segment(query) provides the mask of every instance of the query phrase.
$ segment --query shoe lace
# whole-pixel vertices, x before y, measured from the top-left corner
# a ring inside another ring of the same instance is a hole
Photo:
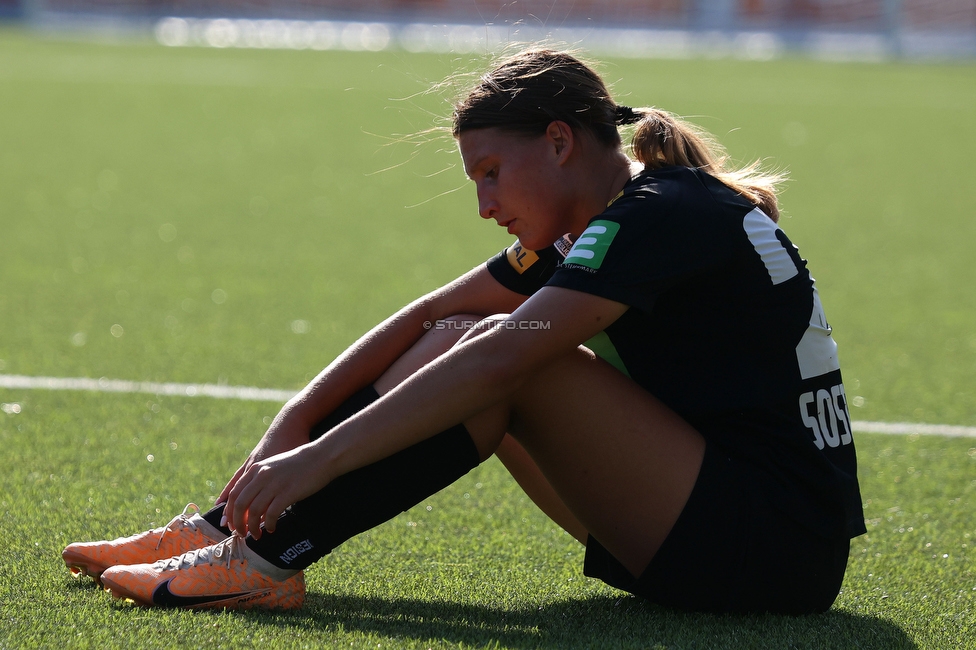
[[[234,559],[242,560],[244,540],[235,532],[230,536],[216,544],[187,552],[181,555],[165,560],[160,560],[156,565],[165,570],[176,570],[185,569],[204,564],[212,565],[216,562],[225,562],[228,569]]]
[[[191,502],[186,505],[182,513],[178,515],[165,526],[162,530],[157,541],[156,548],[158,550],[167,532],[177,532],[188,526],[192,530],[197,530],[197,524],[191,520],[192,515],[201,513],[199,506]]]

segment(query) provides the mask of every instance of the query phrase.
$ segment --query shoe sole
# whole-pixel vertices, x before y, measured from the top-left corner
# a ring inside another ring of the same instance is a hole
[[[109,579],[101,583],[105,592],[110,594],[113,598],[127,600],[141,607],[159,607],[155,603],[147,602],[116,583]],[[262,609],[268,611],[282,611],[301,608],[304,598],[301,601],[297,606],[288,607],[284,607],[273,605],[262,605],[240,606],[236,607],[229,603],[225,605],[203,604],[197,606],[181,607],[184,609],[194,610],[201,609]]]
[[[124,588],[109,580],[101,582],[104,591],[108,593],[114,598],[128,600],[142,607],[151,607],[153,603],[144,601]]]
[[[88,576],[94,579],[96,583],[101,584],[101,574],[109,568],[93,562],[91,559],[79,554],[66,551],[61,554],[66,565],[73,577]]]

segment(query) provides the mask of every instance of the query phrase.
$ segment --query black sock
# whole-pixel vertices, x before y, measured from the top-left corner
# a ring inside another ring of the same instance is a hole
[[[279,519],[274,533],[264,533],[259,540],[247,537],[247,545],[261,556],[277,566],[288,569],[304,569],[343,542],[390,519],[451,484],[480,463],[479,453],[465,426],[460,424],[382,460],[339,477],[317,493],[291,506]]]
[[[328,416],[312,427],[309,436],[310,441],[314,441],[322,435],[380,398],[374,387],[370,385],[355,393],[339,406]],[[209,523],[220,530],[223,534],[228,536],[232,533],[229,528],[220,525],[225,505],[221,504],[204,513],[202,517]]]
[[[339,406],[328,416],[312,427],[309,435],[310,441],[316,440],[324,434],[367,407],[381,397],[372,385],[370,385],[355,393]]]

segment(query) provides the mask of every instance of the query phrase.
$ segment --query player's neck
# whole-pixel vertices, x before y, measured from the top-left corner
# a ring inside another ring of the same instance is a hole
[[[585,229],[588,222],[595,216],[601,213],[620,192],[632,176],[632,161],[619,149],[605,150],[598,156],[581,166],[578,176],[578,200],[570,233],[577,236]]]

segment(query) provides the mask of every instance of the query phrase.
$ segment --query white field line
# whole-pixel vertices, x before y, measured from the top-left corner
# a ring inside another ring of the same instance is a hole
[[[860,432],[911,435],[915,434],[930,435],[939,435],[949,437],[976,437],[976,427],[955,425],[915,423],[897,423],[862,421],[856,421],[851,422],[853,430]]]
[[[137,393],[191,397],[210,397],[220,399],[236,399],[252,401],[264,401],[285,402],[297,393],[292,390],[206,384],[141,382],[112,379],[37,377],[17,375],[0,375],[0,388],[17,389],[76,390],[100,392]],[[853,420],[852,425],[854,431],[869,433],[939,435],[949,437],[976,437],[976,427],[940,424],[875,422]]]
[[[267,401],[286,402],[298,391],[226,385],[143,382],[113,379],[38,377],[15,375],[0,375],[0,388],[63,390],[76,390],[102,392],[135,393],[144,393],[190,397],[204,396],[222,399],[236,399],[254,401]]]

